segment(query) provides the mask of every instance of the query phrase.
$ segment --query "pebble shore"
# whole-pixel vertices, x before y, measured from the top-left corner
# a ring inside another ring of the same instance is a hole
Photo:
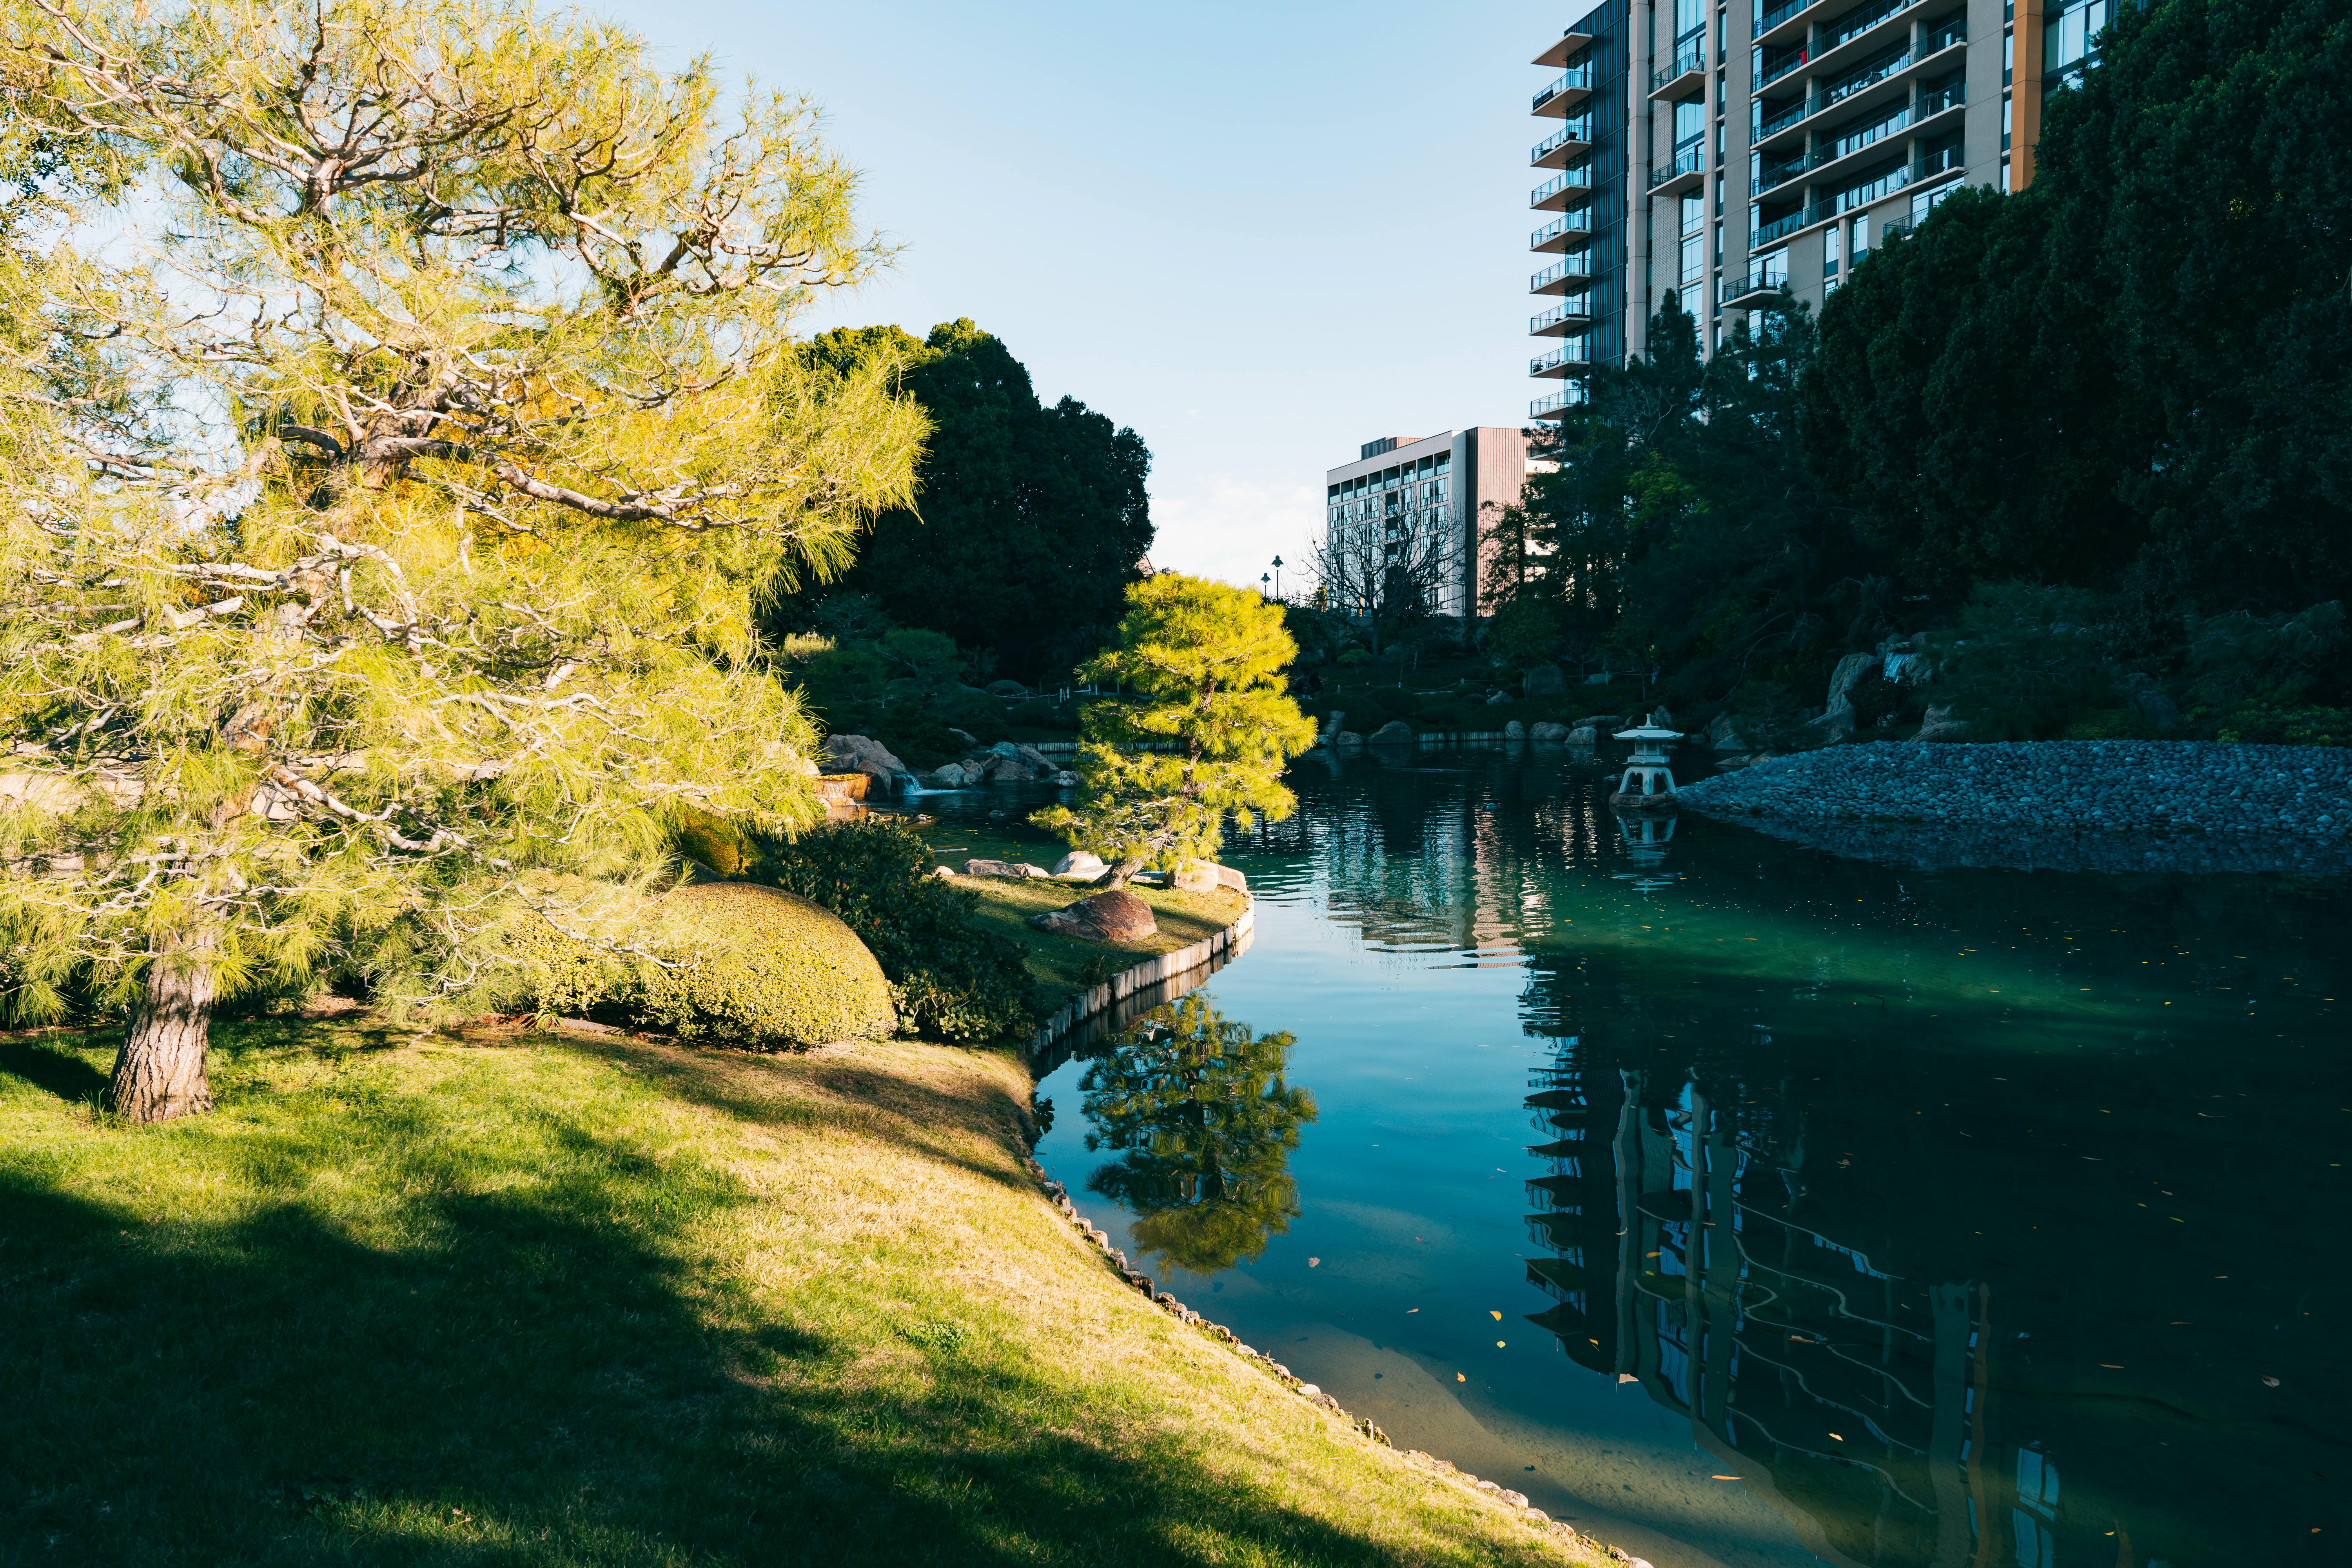
[[[2336,875],[2352,868],[2352,749],[2158,742],[2103,741],[1979,744],[1867,743],[1794,753],[1678,787],[1677,802],[1714,816],[1754,819],[1752,826],[1836,852],[1932,864],[2024,866],[2085,870],[2294,871]]]

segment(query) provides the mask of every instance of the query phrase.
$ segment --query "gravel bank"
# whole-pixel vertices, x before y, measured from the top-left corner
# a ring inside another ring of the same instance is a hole
[[[1876,742],[1797,753],[1680,787],[1679,803],[1710,815],[1733,818],[1838,853],[1930,864],[2019,866],[2087,870],[2288,870],[2336,875],[2352,868],[2352,749],[2118,741],[1963,745]]]

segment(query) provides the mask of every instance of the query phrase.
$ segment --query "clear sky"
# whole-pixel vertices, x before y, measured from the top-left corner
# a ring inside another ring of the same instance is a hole
[[[1300,563],[1321,522],[1321,474],[1374,437],[1525,420],[1530,346],[1528,149],[1550,125],[1529,116],[1529,98],[1550,74],[1527,63],[1590,3],[1457,5],[1230,3],[743,4],[739,0],[589,0],[683,59],[707,49],[731,73],[811,95],[827,109],[831,141],[865,172],[864,215],[907,247],[895,273],[826,309],[818,327],[893,321],[920,337],[936,322],[967,315],[1008,343],[1048,402],[1066,394],[1140,433],[1152,451],[1156,564],[1253,582],[1276,554]]]

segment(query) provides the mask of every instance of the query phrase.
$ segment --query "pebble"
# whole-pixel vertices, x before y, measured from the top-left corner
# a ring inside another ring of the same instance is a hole
[[[1926,865],[1978,865],[2104,871],[2289,871],[2325,876],[2352,871],[2352,749],[2172,742],[2105,741],[1968,744],[1874,743],[1830,747],[1771,759],[1740,770],[1678,786],[1677,803],[1840,854]]]

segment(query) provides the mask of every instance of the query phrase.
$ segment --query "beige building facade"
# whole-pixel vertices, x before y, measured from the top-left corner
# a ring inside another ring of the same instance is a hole
[[[1481,544],[1495,510],[1517,500],[1528,471],[1528,433],[1517,427],[1479,426],[1420,437],[1387,437],[1362,444],[1359,458],[1327,470],[1327,555],[1347,564],[1336,574],[1342,584],[1326,583],[1327,592],[1364,594],[1384,563],[1412,561],[1434,563],[1429,608],[1440,615],[1466,617],[1479,615],[1487,549]],[[1343,613],[1360,612],[1360,605],[1330,604]]]

